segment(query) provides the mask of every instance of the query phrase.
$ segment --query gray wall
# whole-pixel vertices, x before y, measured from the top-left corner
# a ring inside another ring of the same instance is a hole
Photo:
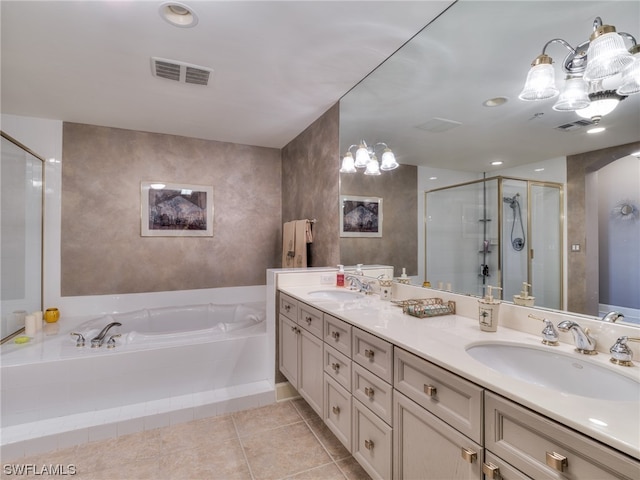
[[[279,150],[183,137],[69,123],[63,125],[61,292],[64,296],[134,293],[265,284],[265,269],[280,266],[281,234],[281,163]],[[212,185],[214,190],[214,210],[213,237],[141,237],[140,222],[141,181]]]

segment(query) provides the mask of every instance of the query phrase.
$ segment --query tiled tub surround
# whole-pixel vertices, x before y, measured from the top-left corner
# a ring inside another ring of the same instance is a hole
[[[565,394],[505,376],[472,359],[465,350],[466,345],[485,342],[506,342],[541,347],[542,322],[527,318],[529,314],[546,317],[557,325],[561,320],[572,319],[584,328],[589,327],[593,336],[597,339],[599,355],[587,356],[575,353],[571,333],[560,333],[561,346],[544,348],[576,356],[576,360],[592,362],[640,381],[640,368],[636,365],[632,368],[612,365],[609,361],[609,349],[620,335],[637,336],[637,329],[619,324],[604,323],[591,317],[584,317],[503,304],[500,313],[500,324],[497,333],[480,332],[477,318],[478,306],[475,298],[429,289],[404,285],[394,285],[393,299],[438,297],[456,302],[457,314],[421,319],[402,314],[400,308],[373,295],[356,301],[340,302],[319,299],[308,294],[312,291],[320,289],[316,279],[311,276],[306,286],[300,278],[297,286],[293,286],[282,276],[283,282],[278,286],[281,291],[408,351],[493,392],[497,393],[632,457],[640,460],[640,401],[608,401]],[[636,359],[640,357],[638,345],[631,345]]]
[[[159,345],[120,345],[113,349],[91,348],[89,337],[84,348],[76,348],[70,333],[89,320],[101,315],[65,316],[62,308],[63,315],[58,323],[45,325],[46,330],[27,344],[19,345],[9,343],[2,345],[2,456],[4,460],[155,428],[271,403],[276,399],[269,345],[275,335],[268,321],[253,327],[243,333],[233,332],[220,335],[186,335],[184,340],[169,341],[165,334]],[[110,312],[138,310],[143,305],[151,307],[167,307],[174,301],[212,302],[219,303],[265,301],[265,290],[263,286],[232,289],[216,289],[167,294],[135,295],[128,298],[96,299],[94,305],[98,308],[111,304]],[[80,299],[75,306],[67,304],[68,310],[75,313],[83,311]]]

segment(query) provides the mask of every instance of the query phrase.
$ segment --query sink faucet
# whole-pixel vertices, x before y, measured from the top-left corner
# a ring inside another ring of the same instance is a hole
[[[624,318],[624,315],[621,313],[616,311],[612,311],[610,312],[609,312],[603,316],[602,321],[613,323]]]
[[[349,275],[344,279],[350,282],[350,288],[357,290],[364,293],[369,294],[373,293],[371,283],[365,281],[357,276]]]
[[[571,331],[576,347],[576,351],[582,354],[591,355],[597,354],[596,346],[596,342],[589,334],[589,330],[587,329],[583,330],[577,323],[569,320],[564,320],[558,324],[557,328],[564,332]]]
[[[633,353],[627,344],[627,340],[628,341],[640,342],[640,338],[636,338],[624,336],[620,336],[616,342],[610,349],[611,356],[610,361],[615,364],[625,366],[633,366],[632,357],[633,359]]]
[[[534,319],[544,322],[545,326],[541,333],[543,338],[542,343],[546,345],[552,346],[556,346],[560,343],[558,341],[559,335],[556,329],[551,321],[545,318],[538,317],[532,314],[529,314],[528,317]]]
[[[121,326],[121,323],[117,322],[112,322],[103,328],[101,332],[95,337],[91,340],[91,347],[93,348],[102,346],[104,342],[105,337],[110,328],[111,328],[115,326]]]

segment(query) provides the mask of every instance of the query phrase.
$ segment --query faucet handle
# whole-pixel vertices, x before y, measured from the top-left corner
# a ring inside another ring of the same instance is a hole
[[[559,334],[552,322],[546,318],[538,317],[530,313],[527,317],[544,322],[545,326],[541,333],[543,337],[542,342],[543,344],[551,346],[555,346],[559,345]]]
[[[116,344],[115,338],[121,337],[121,334],[119,333],[110,336],[107,342],[107,348],[115,348]]]
[[[71,332],[70,335],[73,336],[77,336],[76,339],[76,347],[84,347],[85,345],[85,340],[84,336],[80,333],[76,332]]]
[[[623,366],[633,366],[632,357],[633,359],[633,353],[627,344],[627,340],[628,341],[640,342],[640,338],[632,337],[622,336],[617,339],[616,343],[610,348],[611,357],[610,361],[615,364]]]

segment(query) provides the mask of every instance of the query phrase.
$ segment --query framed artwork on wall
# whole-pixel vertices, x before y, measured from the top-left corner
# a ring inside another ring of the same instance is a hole
[[[178,184],[159,182],[141,182],[141,236],[180,236],[209,237],[213,236],[213,186],[208,186],[185,184]]]
[[[382,205],[383,199],[379,197],[368,197],[360,196],[342,195],[340,198],[340,237],[382,237],[383,219]]]

